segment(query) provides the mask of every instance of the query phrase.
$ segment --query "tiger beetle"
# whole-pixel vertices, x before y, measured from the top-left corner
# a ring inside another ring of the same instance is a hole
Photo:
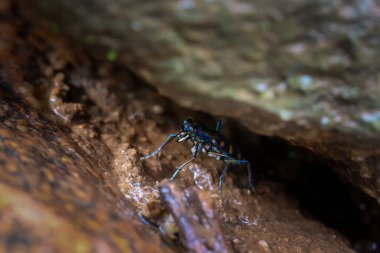
[[[222,127],[222,122],[218,119],[215,130],[213,130],[191,119],[186,119],[181,126],[181,129],[178,133],[169,135],[165,142],[162,143],[158,149],[147,155],[140,158],[140,160],[145,160],[157,154],[164,149],[167,144],[176,138],[177,142],[190,141],[193,145],[191,151],[193,156],[190,160],[179,166],[170,179],[173,180],[182,169],[196,158],[200,151],[205,152],[208,156],[216,158],[218,160],[223,160],[225,163],[224,169],[220,177],[219,186],[220,193],[222,196],[222,183],[225,176],[230,165],[246,165],[248,172],[248,180],[249,188],[254,189],[252,182],[252,176],[250,163],[247,159],[242,159],[241,154],[237,146],[228,140],[220,131]]]

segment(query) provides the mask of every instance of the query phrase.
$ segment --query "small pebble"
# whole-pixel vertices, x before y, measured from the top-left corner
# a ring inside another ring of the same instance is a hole
[[[261,240],[258,242],[259,244],[265,251],[270,252],[269,246],[267,242],[265,240]]]
[[[152,109],[153,112],[158,115],[162,115],[164,112],[164,108],[160,105],[154,105]]]

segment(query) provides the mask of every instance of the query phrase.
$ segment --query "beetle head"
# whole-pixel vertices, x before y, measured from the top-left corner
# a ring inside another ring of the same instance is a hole
[[[197,127],[196,125],[198,124],[191,119],[190,118],[186,119],[183,123],[183,131],[185,131],[187,133],[193,133],[194,131]]]

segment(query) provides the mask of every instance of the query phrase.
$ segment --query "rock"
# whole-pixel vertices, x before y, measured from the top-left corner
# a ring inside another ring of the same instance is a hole
[[[182,143],[168,146],[158,160],[151,158],[140,162],[140,157],[157,147],[175,128],[170,123],[158,118],[134,118],[135,113],[159,106],[158,115],[173,115],[176,120],[183,115],[201,115],[180,107],[165,98],[131,73],[103,61],[96,61],[82,50],[81,46],[63,36],[57,36],[57,25],[49,33],[40,17],[25,13],[28,2],[5,0],[0,3],[0,32],[3,39],[0,45],[0,165],[0,214],[1,220],[0,237],[7,239],[0,242],[0,251],[11,252],[26,248],[31,251],[92,252],[180,252],[184,249],[175,241],[178,220],[169,218],[168,213],[173,212],[158,199],[160,182],[171,175],[178,164],[190,156],[190,147]],[[213,214],[212,224],[221,224],[217,231],[211,231],[225,237],[225,244],[239,252],[354,252],[344,236],[314,219],[305,217],[296,203],[278,183],[262,180],[255,193],[245,189],[246,172],[242,176],[238,170],[230,171],[223,184],[223,198],[219,195],[218,182],[223,163],[214,159],[205,159],[201,157],[178,175],[174,183],[177,194],[182,188],[186,193],[196,192],[186,196],[204,214]],[[194,224],[192,219],[189,231],[207,230],[207,223]],[[163,239],[159,233],[158,229],[165,229],[167,238]],[[195,210],[182,209],[185,218]]]
[[[112,1],[100,0],[92,1],[82,0],[74,2],[37,0],[38,6],[52,22],[53,26],[79,40],[100,57],[106,57],[107,53],[116,56],[118,61],[145,78],[149,83],[157,86],[161,92],[183,106],[220,116],[233,118],[253,132],[268,136],[277,136],[308,149],[336,162],[335,170],[341,177],[380,201],[380,110],[380,92],[378,88],[379,77],[379,42],[376,37],[379,32],[379,5],[373,1],[357,3],[350,1],[275,1],[208,1],[192,0],[149,2],[142,3],[128,0]]]
[[[106,167],[104,162],[96,163],[102,157],[101,153],[91,150],[92,154],[86,154],[78,145],[76,140],[69,136],[67,129],[60,127],[43,114],[24,104],[16,98],[11,98],[4,94],[4,87],[3,83],[0,87],[1,92],[0,115],[0,162],[2,169],[0,176],[0,215],[2,222],[0,234],[3,239],[0,245],[0,250],[7,252],[13,252],[17,249],[27,249],[31,252],[51,251],[58,252],[92,252],[96,251],[107,252],[171,252],[160,240],[159,236],[139,222],[133,207],[104,174]],[[143,236],[140,231],[145,231]]]
[[[54,39],[41,30],[23,26],[27,21],[19,17],[15,19],[17,7],[11,9],[12,1],[2,1],[0,5],[0,32],[4,39],[0,44],[0,160],[1,167],[0,176],[0,252],[149,252],[173,252],[168,245],[163,242],[160,236],[140,221],[133,206],[121,193],[112,179],[108,176],[110,153],[102,143],[90,138],[86,139],[86,134],[76,135],[59,120],[66,122],[65,117],[61,118],[50,113],[45,83],[52,79],[43,75],[43,66],[49,52],[57,52],[60,46],[53,43]],[[58,57],[66,62],[65,58]]]

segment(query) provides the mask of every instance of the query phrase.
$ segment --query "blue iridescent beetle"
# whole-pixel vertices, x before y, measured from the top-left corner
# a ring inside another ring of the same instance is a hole
[[[187,165],[194,160],[201,151],[205,153],[209,156],[225,162],[225,167],[220,177],[219,186],[220,193],[222,194],[222,183],[225,176],[230,165],[246,165],[248,172],[248,183],[250,188],[254,189],[252,182],[252,176],[250,163],[247,159],[242,159],[241,154],[237,146],[228,140],[220,131],[222,127],[221,120],[217,121],[216,129],[213,130],[201,124],[190,119],[184,121],[179,132],[175,134],[170,134],[166,141],[162,143],[160,147],[151,153],[139,159],[143,160],[148,159],[163,150],[166,145],[176,138],[177,142],[188,141],[193,144],[191,151],[193,156],[190,160],[179,166],[170,179],[173,180],[180,171]]]

